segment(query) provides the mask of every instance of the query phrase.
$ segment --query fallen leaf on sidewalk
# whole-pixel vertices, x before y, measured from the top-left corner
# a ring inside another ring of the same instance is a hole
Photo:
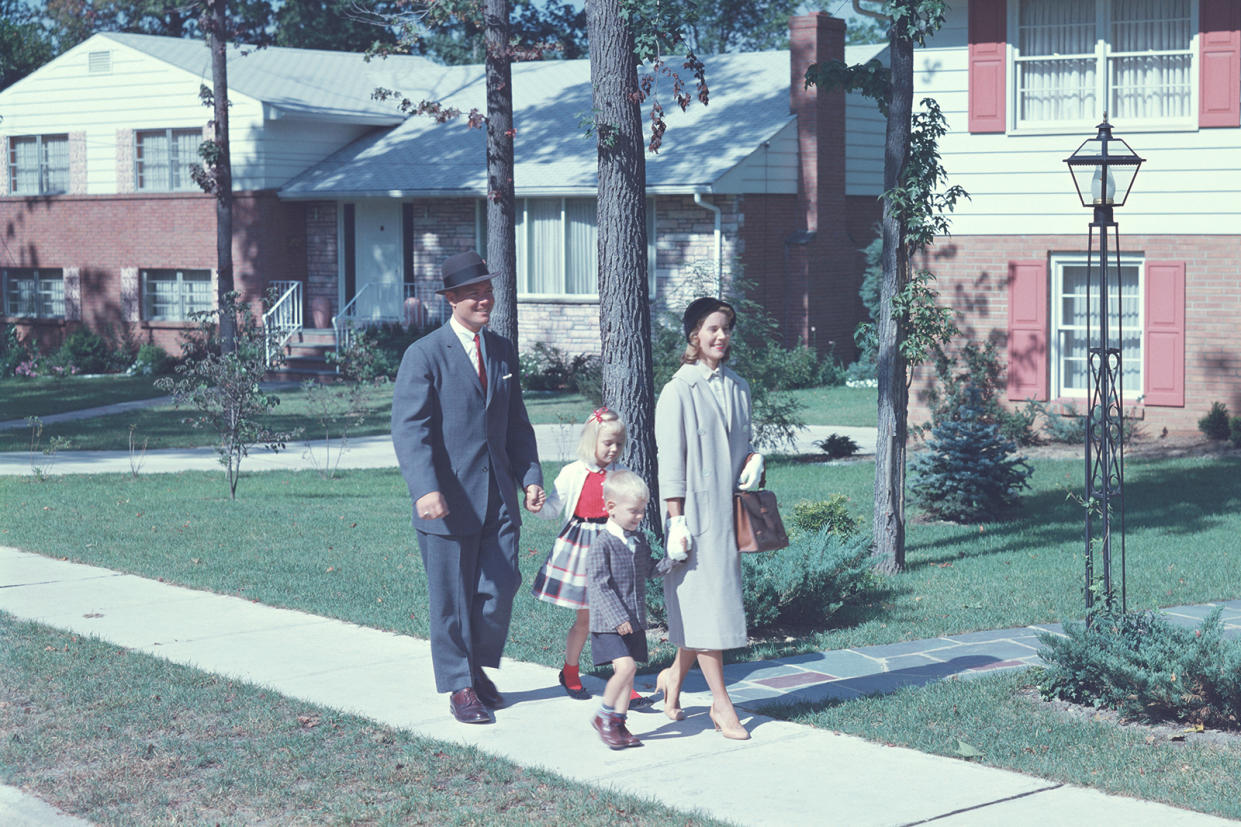
[[[967,760],[973,760],[981,757],[983,753],[975,747],[967,743],[962,740],[958,739],[958,745],[955,754]]]
[[[309,729],[319,725],[321,719],[317,716],[303,715],[299,715],[297,719],[300,726],[305,729]]]

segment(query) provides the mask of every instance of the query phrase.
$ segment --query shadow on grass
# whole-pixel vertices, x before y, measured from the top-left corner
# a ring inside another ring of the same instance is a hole
[[[1124,518],[1127,532],[1154,531],[1176,536],[1190,536],[1221,526],[1237,511],[1239,495],[1235,482],[1241,470],[1241,462],[1231,459],[1214,459],[1199,466],[1191,466],[1182,461],[1147,461],[1129,464],[1124,488],[1125,508]],[[1070,493],[1081,494],[1080,489],[1042,491],[1022,498],[1021,507],[1027,518],[986,525],[992,546],[974,551],[965,550],[965,533],[973,529],[972,525],[960,524],[952,535],[922,542],[910,542],[906,551],[913,553],[952,548],[953,554],[922,556],[907,565],[911,571],[963,558],[1000,555],[1032,547],[1055,547],[1084,543],[1084,510],[1068,498]]]

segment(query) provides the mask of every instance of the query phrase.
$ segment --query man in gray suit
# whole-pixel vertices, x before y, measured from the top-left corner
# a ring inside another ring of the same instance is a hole
[[[453,310],[449,323],[419,339],[406,350],[396,379],[391,422],[395,451],[413,503],[413,522],[428,580],[431,650],[437,691],[450,693],[450,711],[464,723],[490,723],[489,710],[503,706],[503,698],[481,667],[498,668],[510,621],[512,602],[521,581],[518,565],[519,508],[516,488],[524,488],[526,508],[538,512],[545,498],[534,433],[525,410],[517,377],[518,359],[510,341],[485,329],[494,301],[487,264],[474,251],[451,257],[443,264],[443,293]]]

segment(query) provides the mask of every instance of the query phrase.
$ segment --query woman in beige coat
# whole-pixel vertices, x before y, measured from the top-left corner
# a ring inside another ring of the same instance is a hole
[[[696,658],[713,696],[710,718],[726,737],[742,740],[750,736],[739,720],[724,683],[722,650],[747,645],[747,635],[742,597],[740,556],[734,531],[732,496],[735,489],[756,487],[762,474],[762,456],[752,452],[749,384],[725,366],[735,314],[730,304],[713,298],[699,298],[689,305],[683,319],[687,343],[681,366],[661,392],[656,408],[655,424],[659,469],[659,489],[666,503],[669,520],[667,539],[669,550],[679,544],[692,551],[688,564],[675,570],[664,582],[670,640],[679,648],[673,665],[658,675],[657,688],[664,694],[664,714],[677,721],[685,716],[679,706],[679,691],[685,674]]]

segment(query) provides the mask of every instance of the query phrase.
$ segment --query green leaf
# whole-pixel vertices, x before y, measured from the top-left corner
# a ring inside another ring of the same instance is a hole
[[[983,753],[975,747],[967,743],[962,740],[958,739],[957,743],[958,745],[955,754],[967,760],[974,760],[982,757]]]

